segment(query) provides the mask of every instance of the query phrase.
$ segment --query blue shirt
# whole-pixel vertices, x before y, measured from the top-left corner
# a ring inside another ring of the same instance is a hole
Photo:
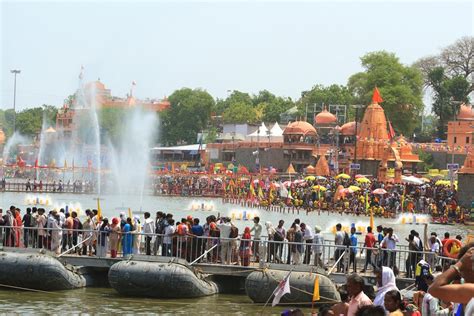
[[[191,229],[192,233],[197,236],[202,236],[204,233],[203,227],[200,225],[193,225]]]
[[[353,246],[351,249],[352,252],[355,253],[357,252],[357,248],[358,242],[357,238],[355,234],[351,234],[350,238],[351,244],[351,246]]]

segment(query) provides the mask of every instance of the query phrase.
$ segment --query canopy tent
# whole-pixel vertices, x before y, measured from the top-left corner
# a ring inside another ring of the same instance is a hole
[[[274,124],[270,130],[267,128],[264,122],[262,122],[262,124],[256,131],[252,133],[247,135],[247,139],[251,140],[252,141],[257,140],[254,138],[262,138],[260,139],[261,141],[268,140],[276,142],[274,141],[283,141],[283,131],[277,122]]]

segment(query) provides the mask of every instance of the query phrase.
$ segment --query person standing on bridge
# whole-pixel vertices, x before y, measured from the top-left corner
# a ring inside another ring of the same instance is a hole
[[[150,218],[150,213],[145,211],[144,216],[145,220],[143,226],[143,232],[145,236],[145,251],[147,256],[151,255],[151,243],[153,239],[153,235],[155,231],[155,222],[154,220]]]
[[[259,223],[261,219],[257,216],[255,216],[253,220],[254,221],[254,225],[252,229],[251,228],[251,232],[254,232],[253,245],[253,250],[255,257],[255,262],[259,262],[260,258],[259,254],[259,249],[261,237],[261,232],[262,234],[263,226]]]

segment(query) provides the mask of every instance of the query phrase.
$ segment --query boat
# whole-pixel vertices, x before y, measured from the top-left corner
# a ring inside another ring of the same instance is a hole
[[[216,283],[210,281],[202,274],[196,271],[186,263],[168,262],[164,263],[160,262],[150,262],[144,261],[130,260],[128,261],[121,261],[112,265],[108,274],[108,279],[111,286],[120,294],[130,296],[161,298],[192,298],[206,296],[215,294],[219,291]]]
[[[307,305],[311,304],[314,289],[315,277],[319,276],[319,286],[321,301],[327,302],[340,302],[340,296],[334,283],[324,274],[304,272],[290,272],[290,286],[297,289],[291,289],[291,293],[285,295],[281,298],[280,303],[285,303]],[[255,303],[266,303],[272,295],[274,291],[282,280],[288,275],[289,271],[273,270],[268,269],[263,271],[255,271],[248,275],[245,282],[245,290],[250,299]]]
[[[64,265],[54,257],[44,253],[26,253],[9,251],[7,252],[0,252],[0,284],[19,288],[48,291],[53,291],[80,288],[86,286],[86,279],[81,275],[72,267]]]

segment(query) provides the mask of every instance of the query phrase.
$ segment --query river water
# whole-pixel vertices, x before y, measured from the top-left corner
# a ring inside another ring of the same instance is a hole
[[[193,315],[213,314],[218,315],[260,315],[263,306],[255,304],[245,295],[226,295],[222,294],[195,299],[167,300],[125,297],[118,295],[112,288],[88,288],[50,293],[26,292],[0,288],[0,313],[39,314],[106,314],[119,313],[132,314]],[[133,213],[142,215],[145,210],[153,214],[159,210],[173,213],[177,219],[191,215],[204,221],[206,216],[219,214],[234,217],[235,224],[242,230],[245,226],[252,226],[252,222],[239,217],[244,211],[252,216],[260,216],[262,222],[269,221],[275,224],[280,219],[284,220],[287,228],[296,217],[312,226],[317,225],[322,227],[326,238],[332,240],[331,227],[339,222],[346,226],[354,223],[358,226],[366,226],[370,223],[367,217],[321,213],[312,213],[308,215],[304,212],[291,214],[244,208],[236,205],[222,203],[220,199],[204,199],[180,197],[163,197],[147,196],[143,197],[106,195],[101,197],[101,206],[104,216],[111,217],[118,216],[119,212],[131,208]],[[40,199],[49,203],[46,209],[68,205],[77,209],[83,217],[85,208],[97,208],[96,196],[88,195],[58,194],[41,195],[18,193],[1,193],[0,198],[0,206],[5,209],[13,204],[24,210],[33,200]],[[375,218],[375,224],[392,226],[402,241],[413,227],[422,234],[422,226],[402,224],[400,219],[389,219]],[[464,236],[473,232],[472,228],[461,225],[454,226],[430,225],[429,230],[443,234],[448,230],[452,235],[459,234]],[[287,307],[265,307],[264,315],[279,315]],[[306,315],[310,315],[310,309],[303,309]]]
[[[58,315],[71,314],[111,314],[115,313],[126,314],[147,314],[172,315],[203,315],[207,314],[222,315],[259,315],[264,305],[254,304],[246,295],[224,295],[220,294],[196,299],[187,299],[171,300],[126,297],[120,296],[112,288],[84,288],[80,289],[50,293],[41,293],[5,290],[0,290],[0,313],[31,314],[54,314]],[[263,310],[265,315],[280,315],[282,311],[291,307],[272,307],[271,303]],[[307,308],[303,308],[305,315],[309,315],[311,310]]]

